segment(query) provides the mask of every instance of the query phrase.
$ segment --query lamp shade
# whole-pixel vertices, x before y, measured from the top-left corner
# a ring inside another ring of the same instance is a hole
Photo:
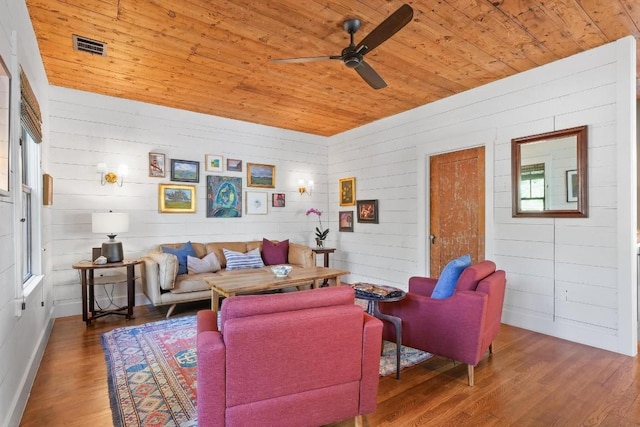
[[[107,213],[92,213],[92,232],[108,235],[115,235],[129,231],[129,213],[117,213],[109,212]]]

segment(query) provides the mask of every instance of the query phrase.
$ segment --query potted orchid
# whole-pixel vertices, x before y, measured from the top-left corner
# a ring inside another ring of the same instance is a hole
[[[306,211],[306,215],[308,216],[311,214],[318,216],[319,223],[319,227],[315,227],[316,234],[315,232],[316,238],[316,243],[318,247],[323,247],[324,241],[328,235],[329,229],[323,229],[321,219],[322,211],[318,210],[314,208],[311,208]]]

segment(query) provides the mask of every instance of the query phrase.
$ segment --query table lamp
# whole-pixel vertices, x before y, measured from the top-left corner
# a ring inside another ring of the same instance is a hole
[[[122,243],[115,241],[116,235],[123,232],[128,232],[129,228],[129,213],[114,213],[111,211],[107,213],[92,213],[92,232],[105,234],[109,237],[109,241],[102,243],[101,255],[107,258],[107,263],[120,262],[124,259]]]

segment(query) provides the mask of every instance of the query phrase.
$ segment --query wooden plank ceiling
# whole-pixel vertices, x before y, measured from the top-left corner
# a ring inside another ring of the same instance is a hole
[[[275,64],[268,59],[305,56],[338,55],[350,40],[341,23],[348,18],[359,18],[363,23],[354,40],[359,41],[402,4],[400,0],[291,0],[269,1],[233,0],[218,1],[192,0],[26,0],[50,84],[320,135],[333,135],[538,66],[631,35],[640,37],[640,3],[636,0],[417,0],[408,2],[414,9],[413,21],[365,57],[367,61],[385,80],[389,87],[375,91],[339,60],[298,64]],[[107,43],[107,57],[73,51],[71,35],[75,34]]]

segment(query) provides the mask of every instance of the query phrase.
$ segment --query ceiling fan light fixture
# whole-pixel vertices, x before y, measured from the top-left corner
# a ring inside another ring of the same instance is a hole
[[[345,56],[343,60],[345,65],[350,68],[354,68],[358,66],[361,62],[362,61],[362,57],[360,55],[354,54],[353,55]]]

